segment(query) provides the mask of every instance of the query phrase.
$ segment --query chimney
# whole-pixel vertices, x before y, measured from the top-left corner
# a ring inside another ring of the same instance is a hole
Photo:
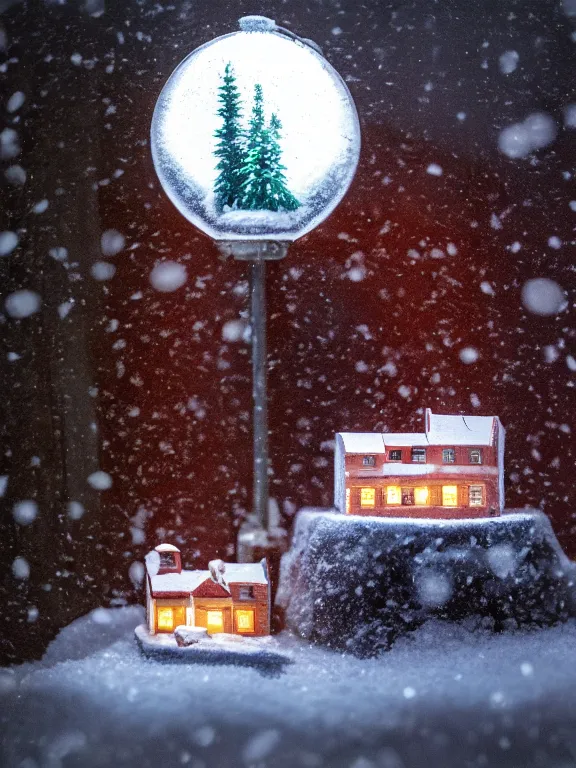
[[[181,556],[180,550],[174,546],[169,544],[160,544],[154,550],[159,553],[160,560],[158,572],[158,575],[169,573],[179,573],[182,571]]]

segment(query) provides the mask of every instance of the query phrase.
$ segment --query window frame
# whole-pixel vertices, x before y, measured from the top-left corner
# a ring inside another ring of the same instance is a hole
[[[375,467],[376,463],[376,456],[374,455],[364,455],[362,458],[362,466],[365,467]]]
[[[392,449],[387,452],[387,457],[388,461],[393,462],[402,462],[402,449]],[[393,454],[399,454],[398,458],[393,457]]]
[[[468,456],[469,464],[474,465],[483,465],[483,456],[481,448],[472,448],[468,450]],[[473,461],[472,456],[476,454],[478,455],[478,461]]]
[[[456,452],[454,447],[443,447],[442,450],[442,464],[456,464]]]
[[[485,506],[485,488],[481,483],[476,485],[470,485],[468,488],[468,505],[471,507],[481,507]],[[480,503],[472,503],[472,494],[473,490],[480,490]]]
[[[411,463],[426,463],[427,456],[426,455],[426,448],[419,446],[412,446],[411,451]],[[415,458],[416,452],[418,452],[417,455],[422,458]]]
[[[241,601],[250,601],[255,599],[254,592],[254,587],[251,585],[241,585],[238,590],[238,599]]]

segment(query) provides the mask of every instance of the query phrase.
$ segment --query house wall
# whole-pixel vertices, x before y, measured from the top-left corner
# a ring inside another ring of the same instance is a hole
[[[503,508],[503,429],[495,434],[495,446],[468,445],[464,446],[444,445],[400,446],[386,445],[386,453],[366,454],[374,457],[374,466],[365,466],[362,454],[345,455],[341,475],[341,482],[345,489],[345,498],[341,510],[351,514],[401,517],[472,518],[499,515]],[[386,497],[386,486],[396,486],[406,490],[426,486],[429,490],[429,502],[423,505],[401,504],[388,505]],[[444,485],[458,486],[457,506],[442,506],[442,489]],[[471,485],[483,487],[483,502],[481,506],[469,506],[469,489]],[[375,489],[375,502],[373,508],[360,503],[361,488]],[[426,449],[426,462],[412,462],[412,447],[421,447]],[[442,458],[444,448],[454,449],[455,463],[444,463]],[[470,450],[481,450],[482,464],[470,464]],[[401,460],[390,460],[390,451],[401,451]]]
[[[223,618],[224,632],[238,634],[235,627],[234,614],[235,609],[254,609],[254,632],[248,634],[257,636],[269,634],[270,630],[267,591],[266,585],[254,585],[255,598],[250,600],[242,600],[230,598],[194,598],[194,621],[196,626],[207,626],[207,610],[223,611]],[[237,597],[239,585],[232,585],[232,591],[236,591]]]
[[[501,511],[500,504],[498,474],[445,474],[441,475],[372,477],[368,478],[348,478],[347,486],[350,492],[349,514],[362,515],[390,516],[394,517],[473,518],[499,515]],[[426,505],[387,504],[386,489],[389,485],[407,489],[425,487],[429,488],[429,501]],[[442,506],[442,486],[457,486],[457,506]],[[479,506],[469,506],[469,489],[471,485],[483,487],[483,504]],[[374,507],[361,506],[361,488],[373,488],[375,492],[375,502]]]

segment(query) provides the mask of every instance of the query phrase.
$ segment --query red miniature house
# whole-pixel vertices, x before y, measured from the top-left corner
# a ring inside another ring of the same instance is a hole
[[[335,450],[335,506],[340,512],[358,515],[431,518],[468,518],[500,515],[504,505],[503,471],[505,431],[497,416],[436,415],[426,408],[425,417],[425,431],[421,433],[337,433]]]
[[[151,553],[155,557],[147,557],[146,595],[147,623],[150,634],[161,632],[170,633],[178,626],[205,627],[209,634],[226,633],[255,636],[266,635],[270,633],[270,597],[269,580],[266,560],[253,564],[232,564],[217,560],[210,562],[208,570],[182,570],[180,551],[172,545],[162,543]]]

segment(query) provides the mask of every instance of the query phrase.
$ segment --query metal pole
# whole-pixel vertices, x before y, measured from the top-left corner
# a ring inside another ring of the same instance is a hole
[[[264,259],[260,260],[255,259],[250,261],[251,327],[253,390],[253,513],[263,529],[268,531],[268,429],[267,406],[267,360],[266,337],[266,306],[265,285],[266,263]]]

